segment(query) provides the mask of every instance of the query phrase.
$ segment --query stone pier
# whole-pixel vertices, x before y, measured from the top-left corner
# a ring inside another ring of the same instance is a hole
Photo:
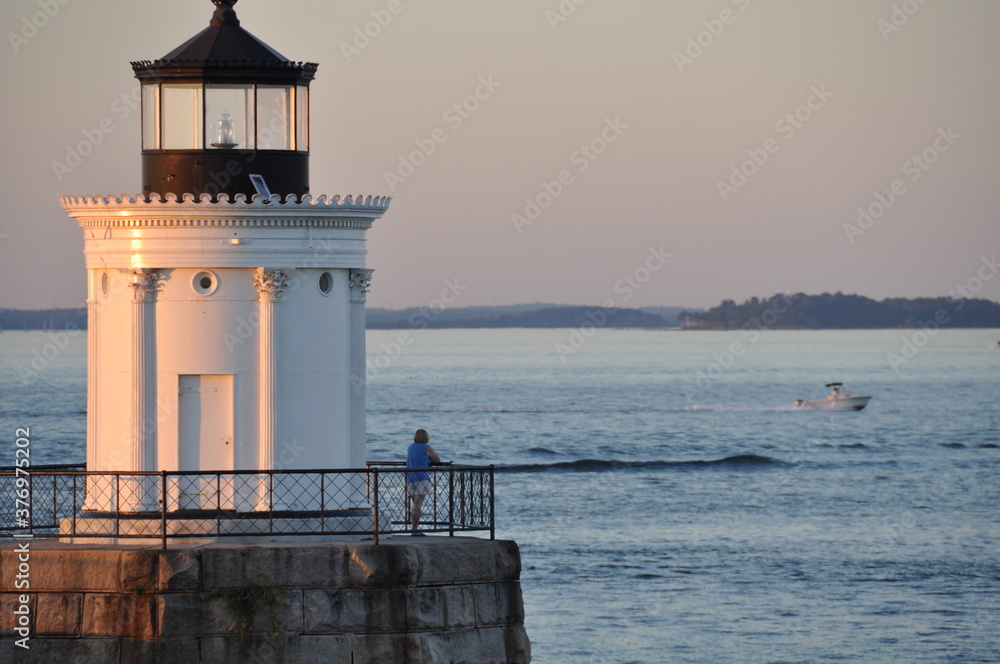
[[[138,546],[100,547],[31,540],[27,589],[15,590],[19,562],[10,540],[0,549],[0,662],[71,662],[78,664],[294,663],[299,664],[528,664],[531,648],[526,635],[520,584],[520,555],[515,542],[443,537],[396,537],[380,544],[335,542],[238,544],[219,542],[170,546],[170,550]],[[29,650],[15,646],[19,595],[28,595],[30,611]]]

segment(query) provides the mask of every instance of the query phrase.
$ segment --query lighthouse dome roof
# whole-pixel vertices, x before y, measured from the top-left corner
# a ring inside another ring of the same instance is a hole
[[[248,80],[291,83],[308,81],[313,78],[318,65],[314,63],[293,62],[243,28],[234,9],[237,0],[213,0],[217,7],[207,28],[157,60],[131,62],[138,79],[176,79],[221,82]]]

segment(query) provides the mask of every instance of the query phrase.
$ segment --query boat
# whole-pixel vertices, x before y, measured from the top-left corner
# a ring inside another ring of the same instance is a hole
[[[841,382],[826,383],[827,388],[831,390],[826,399],[814,401],[796,400],[795,406],[805,409],[815,409],[840,411],[849,410],[863,410],[872,396],[856,396],[844,389]]]

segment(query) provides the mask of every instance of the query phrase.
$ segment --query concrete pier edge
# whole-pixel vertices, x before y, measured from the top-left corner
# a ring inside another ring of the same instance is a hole
[[[216,542],[179,545],[162,551],[158,546],[105,546],[30,540],[29,588],[16,589],[14,582],[21,563],[13,541],[0,543],[0,574],[4,580],[0,600],[0,661],[25,662],[71,661],[77,664],[149,663],[164,664],[228,663],[341,664],[448,662],[475,664],[530,663],[520,583],[521,559],[516,542],[470,538],[397,536],[377,546],[369,542],[243,543]],[[281,591],[276,614],[279,634],[274,639],[268,614],[259,601],[252,611],[249,639],[241,640],[240,617],[234,614],[225,597],[258,582]],[[20,595],[29,596],[30,634],[27,650],[16,646]]]

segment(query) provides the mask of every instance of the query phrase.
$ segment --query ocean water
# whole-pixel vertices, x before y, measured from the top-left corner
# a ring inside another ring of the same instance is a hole
[[[1000,434],[998,330],[941,330],[932,336],[911,330],[719,332],[599,330],[586,337],[567,330],[411,330],[411,345],[395,346],[399,331],[369,331],[368,452],[371,459],[400,459],[416,427],[429,429],[432,445],[446,460],[497,466],[498,537],[513,539],[521,546],[527,627],[536,663],[889,663],[1000,662]],[[85,341],[82,335],[64,341],[40,331],[0,334],[0,425],[12,461],[14,427],[31,426],[34,463],[80,462],[85,458]],[[824,398],[826,381],[875,398],[862,412],[820,413],[792,408],[793,400]]]

